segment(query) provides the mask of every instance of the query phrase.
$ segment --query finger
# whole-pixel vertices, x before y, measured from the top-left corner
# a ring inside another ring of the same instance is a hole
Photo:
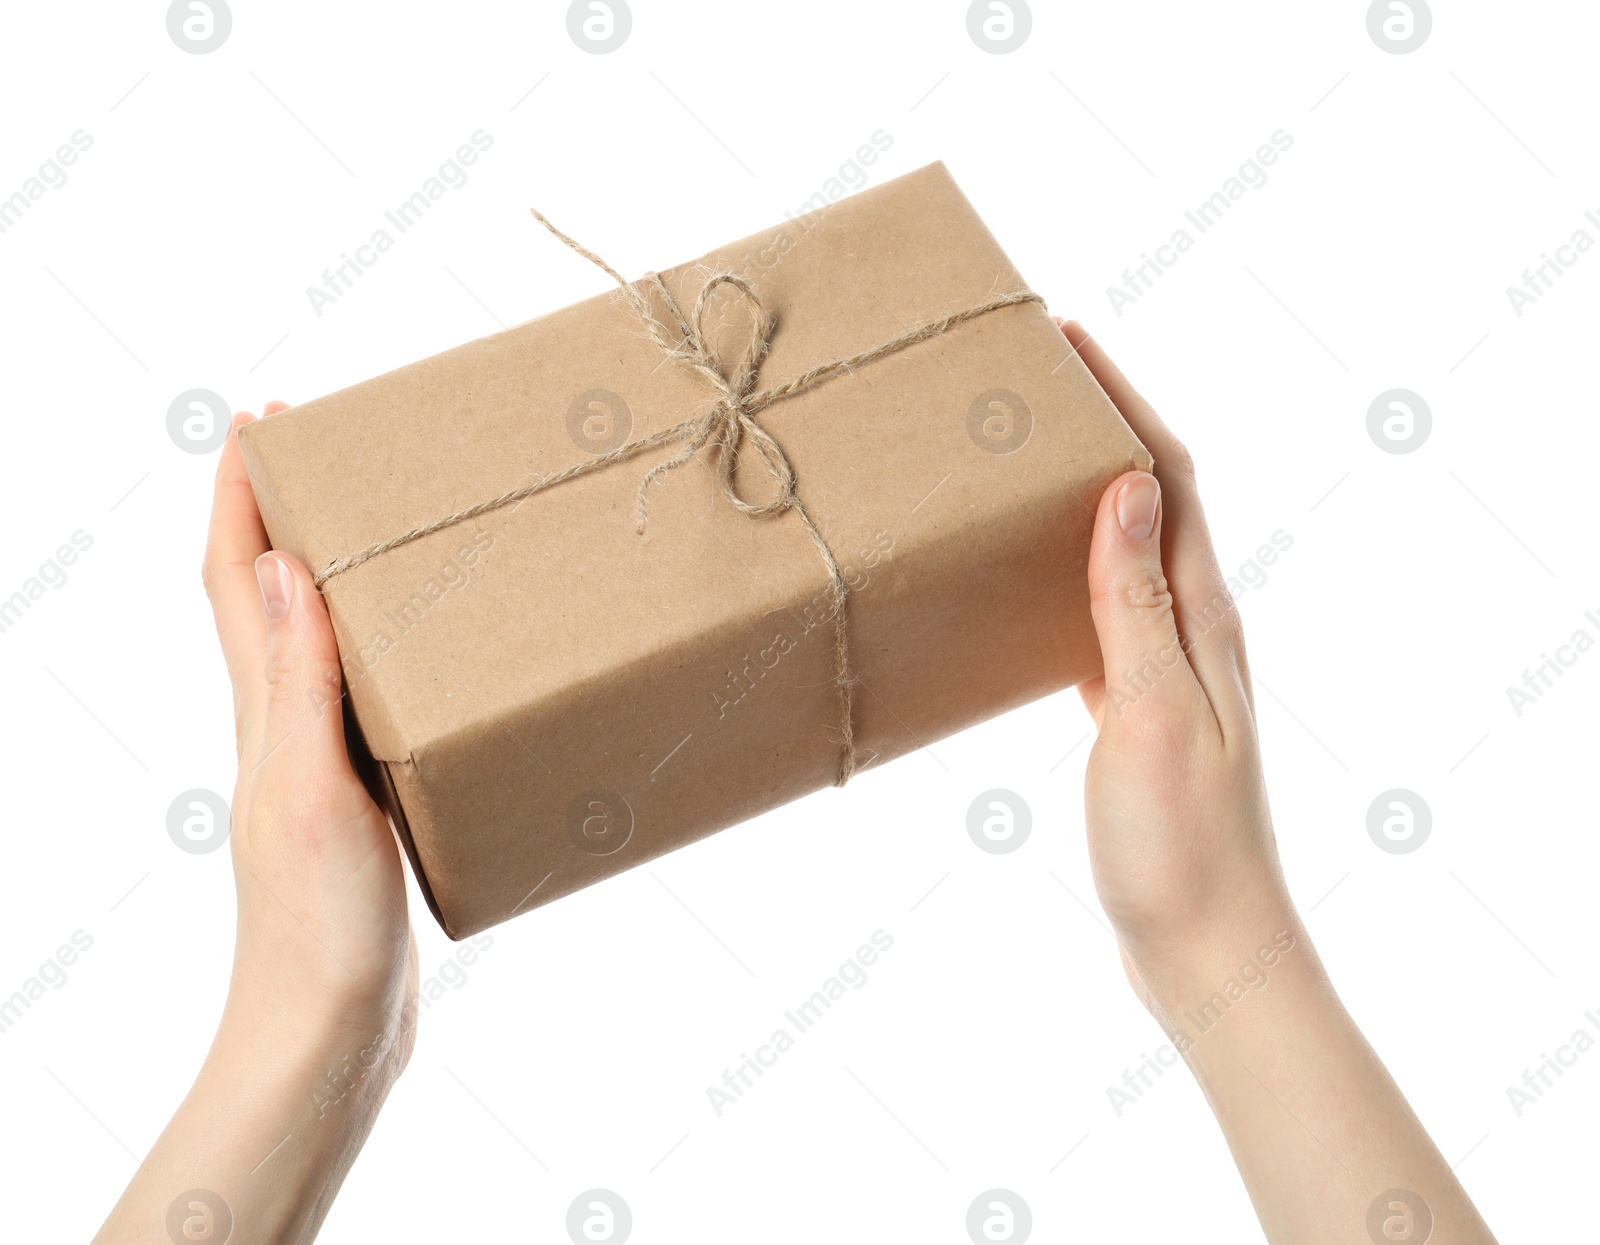
[[[266,633],[254,568],[255,559],[269,548],[238,442],[238,430],[255,419],[249,413],[235,415],[219,459],[202,576],[209,597],[234,690],[236,713],[242,724],[260,721],[261,677],[266,651]]]
[[[1175,720],[1191,732],[1194,722],[1211,717],[1208,702],[1188,662],[1161,561],[1162,490],[1155,476],[1144,472],[1128,472],[1113,482],[1100,499],[1089,559],[1089,595],[1105,669],[1098,722],[1102,735],[1126,722],[1145,723]]]
[[[1236,697],[1248,698],[1247,664],[1236,607],[1219,566],[1197,487],[1191,455],[1080,323],[1057,319],[1065,337],[1155,459],[1154,473],[1161,483],[1165,564],[1179,629],[1186,642],[1192,667],[1214,703],[1226,705]]]
[[[276,400],[268,403],[264,409],[264,416],[270,416],[285,410],[290,409],[288,403]]]
[[[324,601],[303,564],[289,555],[270,551],[257,558],[253,576],[258,585],[255,608],[266,630],[262,757],[256,775],[261,784],[315,800],[317,792],[348,786],[355,776],[346,749],[342,708],[343,684],[337,644]]]

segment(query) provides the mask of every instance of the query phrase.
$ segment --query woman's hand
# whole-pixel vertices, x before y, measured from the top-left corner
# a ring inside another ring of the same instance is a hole
[[[399,848],[385,815],[372,803],[352,767],[345,745],[341,667],[328,613],[304,565],[269,548],[238,445],[237,430],[252,417],[236,415],[219,464],[204,574],[233,687],[240,770],[232,807],[231,847],[238,898],[237,941],[229,994],[213,1046],[189,1095],[143,1163],[96,1239],[105,1245],[171,1239],[308,1242],[315,1234],[413,1046],[417,968]]]
[[[345,743],[342,675],[338,651],[325,604],[302,563],[270,549],[239,448],[236,430],[252,418],[240,415],[222,451],[203,574],[233,687],[239,762],[231,841],[238,898],[238,938],[228,1012],[393,1027],[416,989],[415,943],[407,912],[403,865],[394,833],[354,772]],[[409,1053],[408,1041],[392,1052],[399,1065]],[[286,406],[276,402],[265,409],[268,417]]]
[[[1239,617],[1214,553],[1187,451],[1081,326],[1060,321],[1068,340],[1155,458],[1155,473],[1130,472],[1109,486],[1099,505],[1088,571],[1092,609],[1106,672],[1080,689],[1099,731],[1087,770],[1086,799],[1090,855],[1098,892],[1119,937],[1131,979],[1149,1004],[1151,990],[1202,965],[1212,952],[1266,928],[1298,930],[1279,866],[1261,767],[1249,673]]]
[[[1334,993],[1284,886],[1268,810],[1249,673],[1239,620],[1211,546],[1187,452],[1079,324],[1060,321],[1067,339],[1155,458],[1155,474],[1129,473],[1111,484],[1100,502],[1089,564],[1089,588],[1106,671],[1082,690],[1099,732],[1086,777],[1087,830],[1096,886],[1122,947],[1123,963],[1137,991],[1193,1072],[1216,1114],[1269,1240],[1300,1244],[1363,1241],[1485,1245],[1494,1239],[1399,1090]]]

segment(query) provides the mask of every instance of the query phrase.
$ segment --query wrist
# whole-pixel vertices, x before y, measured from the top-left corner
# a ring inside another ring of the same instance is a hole
[[[1196,957],[1158,979],[1147,993],[1151,1011],[1181,1053],[1231,1019],[1233,1029],[1240,1026],[1239,1016],[1261,1017],[1271,1007],[1307,984],[1324,980],[1315,952],[1298,924],[1285,921],[1266,926],[1250,934],[1222,940],[1205,955]]]
[[[403,1069],[412,1045],[417,1014],[415,953],[392,964],[371,965],[321,949],[306,965],[283,955],[280,948],[263,945],[259,938],[247,940],[241,932],[219,1036],[238,1046],[265,1041],[319,1063],[376,1045],[386,1057],[378,1069],[393,1079]]]
[[[416,1010],[414,1000],[375,1003],[371,1000],[330,993],[286,1001],[272,993],[241,988],[236,979],[213,1046],[213,1056],[271,1084],[296,1103],[295,1114],[319,1121],[336,1112],[374,1114],[407,1064],[414,1043]]]
[[[1235,892],[1229,904],[1156,943],[1144,942],[1127,948],[1143,1001],[1173,1037],[1207,1027],[1238,1004],[1270,990],[1275,981],[1322,979],[1322,967],[1291,900],[1281,886],[1269,883],[1257,888]]]

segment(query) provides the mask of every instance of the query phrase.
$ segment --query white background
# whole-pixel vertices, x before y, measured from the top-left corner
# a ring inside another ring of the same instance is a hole
[[[227,853],[185,855],[166,837],[166,809],[179,791],[233,789],[230,701],[198,572],[214,456],[183,453],[165,431],[174,396],[204,386],[240,410],[318,395],[601,291],[605,280],[529,220],[534,203],[632,275],[781,221],[882,128],[894,139],[870,184],[942,157],[1033,286],[1096,332],[1194,450],[1223,567],[1238,568],[1280,528],[1294,545],[1244,598],[1275,819],[1289,882],[1342,994],[1502,1239],[1551,1240],[1590,1214],[1600,1054],[1587,1055],[1519,1119],[1505,1092],[1600,1007],[1593,780],[1600,653],[1589,653],[1519,718],[1505,692],[1600,609],[1592,541],[1596,252],[1518,318],[1505,290],[1598,211],[1593,5],[1436,3],[1431,38],[1409,56],[1381,51],[1367,35],[1365,3],[1036,5],[1031,38],[1008,56],[975,47],[960,3],[634,4],[631,38],[607,56],[575,47],[560,3],[329,4],[236,2],[228,42],[204,56],[174,46],[161,3],[7,5],[0,37],[0,196],[13,192],[80,128],[94,145],[0,240],[4,455],[0,455],[0,596],[16,590],[78,528],[94,546],[0,641],[8,888],[0,926],[0,995],[18,987],[77,929],[94,945],[0,1042],[6,1238],[86,1239],[184,1094],[208,1044],[226,987],[234,904]],[[323,1240],[560,1240],[572,1197],[600,1185],[628,1200],[637,1241],[964,1241],[968,1203],[993,1186],[1027,1199],[1037,1240],[1253,1240],[1259,1230],[1213,1119],[1181,1067],[1117,1117],[1105,1091],[1164,1039],[1127,990],[1084,860],[1081,782],[1089,721],[1066,693],[514,921],[423,1020],[418,1049],[326,1224]],[[719,1120],[705,1091],[878,928],[895,944],[854,991]],[[479,128],[494,141],[471,175],[321,318],[305,292]],[[1137,304],[1115,314],[1105,292],[1280,128],[1294,146]],[[973,796],[1000,786],[1026,798],[1035,829],[1013,855],[979,852],[964,828]],[[1373,397],[1401,386],[1427,399],[1434,429],[1416,453],[1382,453],[1365,430]],[[1367,836],[1368,804],[1396,786],[1426,799],[1434,829],[1416,853],[1387,854]],[[457,952],[416,904],[425,977]]]

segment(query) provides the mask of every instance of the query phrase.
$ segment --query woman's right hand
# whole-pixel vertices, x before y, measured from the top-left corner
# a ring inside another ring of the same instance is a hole
[[[1189,454],[1081,326],[1060,320],[1065,336],[1155,458],[1155,473],[1131,472],[1112,483],[1100,500],[1089,564],[1090,597],[1106,673],[1080,688],[1099,732],[1086,772],[1086,815],[1090,855],[1098,893],[1123,947],[1128,972],[1148,1006],[1157,1004],[1165,988],[1226,947],[1299,928],[1279,867],[1261,765],[1249,671],[1240,619],[1212,547]]]
[[[1129,473],[1111,484],[1100,501],[1089,564],[1089,590],[1106,673],[1082,688],[1099,733],[1087,770],[1086,805],[1090,858],[1099,895],[1121,943],[1124,965],[1139,994],[1197,1078],[1221,1126],[1270,1242],[1341,1245],[1356,1241],[1492,1245],[1492,1235],[1387,1071],[1342,1006],[1306,936],[1283,881],[1268,808],[1249,673],[1238,616],[1213,552],[1188,454],[1082,327],[1063,321],[1066,338],[1155,457],[1155,474]]]

